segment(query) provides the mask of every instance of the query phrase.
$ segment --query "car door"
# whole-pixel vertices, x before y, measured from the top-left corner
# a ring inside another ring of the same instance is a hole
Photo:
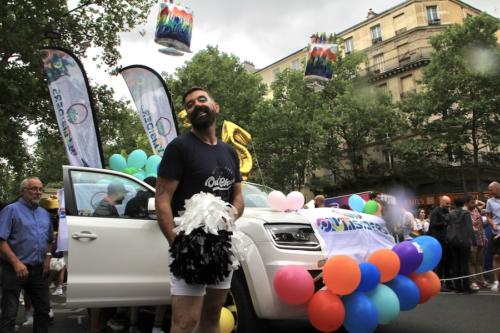
[[[101,307],[112,306],[154,305],[170,303],[170,275],[168,267],[168,244],[155,219],[148,217],[147,208],[148,197],[154,197],[154,190],[143,182],[128,175],[108,170],[64,166],[63,168],[66,206],[66,214],[69,233],[68,254],[67,304],[71,306]],[[124,188],[123,201],[114,199],[117,194],[108,192],[117,188]],[[131,211],[131,205],[142,212]],[[142,203],[137,204],[137,198],[141,199]],[[96,216],[96,210],[101,213]]]

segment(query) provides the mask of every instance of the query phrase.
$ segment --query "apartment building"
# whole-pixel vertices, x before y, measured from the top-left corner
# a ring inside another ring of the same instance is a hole
[[[462,23],[467,16],[478,15],[481,11],[459,0],[407,0],[379,14],[370,9],[365,20],[336,34],[344,40],[344,57],[355,51],[361,51],[366,53],[368,60],[368,64],[361,67],[362,74],[367,76],[372,84],[382,88],[392,95],[395,102],[405,97],[409,92],[419,91],[418,81],[422,76],[422,70],[430,61],[432,49],[430,45],[430,36],[442,32],[449,25]],[[298,70],[303,70],[302,66],[307,56],[307,46],[265,67],[256,71],[262,78],[264,83],[269,85],[274,81],[277,74],[287,68]]]

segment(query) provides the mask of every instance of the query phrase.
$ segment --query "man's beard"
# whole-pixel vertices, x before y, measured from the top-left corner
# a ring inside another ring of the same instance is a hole
[[[202,106],[196,106],[190,114],[188,114],[188,118],[194,129],[199,130],[205,130],[211,126],[215,121],[216,113],[209,108],[211,107],[204,105]],[[198,116],[203,113],[207,115],[200,117]]]

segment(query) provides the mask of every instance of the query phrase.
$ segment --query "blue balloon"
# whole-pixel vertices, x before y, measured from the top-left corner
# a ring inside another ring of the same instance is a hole
[[[422,250],[423,254],[423,259],[421,264],[416,270],[417,273],[423,273],[430,270],[434,269],[438,264],[441,259],[442,255],[442,249],[440,244],[436,238],[429,236],[419,236],[411,241],[419,245]]]
[[[147,159],[147,155],[144,151],[140,149],[137,149],[133,151],[128,155],[127,163],[127,167],[134,167],[138,169],[141,169],[146,163]]]
[[[151,155],[147,160],[145,169],[147,174],[157,172],[158,166],[159,165],[161,161],[161,157],[157,155]]]
[[[380,271],[374,264],[370,263],[362,263],[359,265],[361,273],[361,280],[356,290],[363,292],[367,292],[375,289],[380,282]]]
[[[114,154],[110,156],[109,161],[109,165],[111,169],[116,171],[120,171],[127,167],[127,163],[125,157],[119,154]]]
[[[420,292],[417,286],[411,279],[406,276],[402,275],[398,275],[396,278],[385,284],[389,287],[394,291],[397,296],[399,300],[400,306],[400,311],[408,311],[414,309],[419,303],[420,296]]]
[[[350,295],[345,297],[342,299],[345,309],[345,317],[343,325],[350,333],[369,333],[374,332],[378,324],[378,317],[377,310],[375,306],[368,296],[361,292],[355,292]]]
[[[355,194],[354,194],[350,196],[348,200],[348,203],[351,209],[358,212],[363,212],[364,207],[365,205],[365,201],[359,195]]]
[[[377,310],[379,324],[387,324],[396,319],[400,311],[400,305],[398,297],[394,291],[389,287],[380,283],[372,292],[366,293],[375,306]]]

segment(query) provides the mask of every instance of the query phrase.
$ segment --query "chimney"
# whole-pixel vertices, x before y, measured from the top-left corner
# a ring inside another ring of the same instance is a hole
[[[252,62],[248,61],[244,61],[243,64],[244,67],[247,72],[252,73],[256,71],[255,65]]]
[[[371,9],[373,8],[370,8],[367,15],[367,19],[369,19],[376,16],[378,14],[376,13]]]

